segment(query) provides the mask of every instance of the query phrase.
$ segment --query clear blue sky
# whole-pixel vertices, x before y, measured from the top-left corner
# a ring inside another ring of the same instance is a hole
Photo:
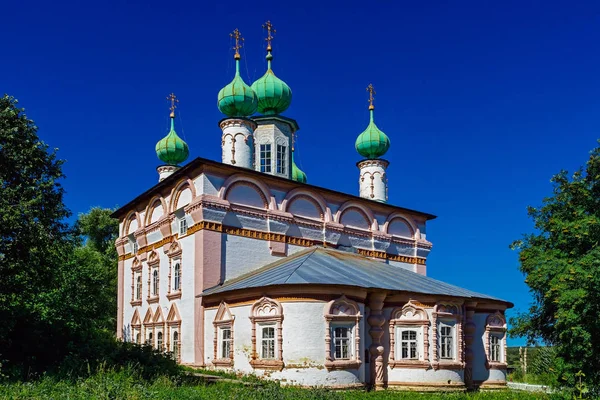
[[[355,139],[368,123],[366,86],[372,82],[376,89],[376,122],[391,139],[389,177],[391,203],[439,215],[428,227],[428,238],[435,244],[427,265],[429,276],[515,302],[515,310],[525,310],[531,299],[518,268],[517,255],[508,249],[509,242],[534,229],[526,214],[526,205],[537,205],[551,192],[550,177],[563,168],[571,171],[584,163],[599,137],[600,119],[600,2],[505,1],[415,2],[390,1],[206,2],[152,1],[54,2],[22,0],[2,4],[3,59],[0,65],[0,90],[17,97],[40,128],[39,135],[66,160],[66,204],[77,214],[95,206],[112,207],[124,204],[157,182],[155,143],[167,133],[168,120],[167,94],[174,91],[181,100],[176,130],[190,145],[191,155],[220,160],[220,114],[216,106],[217,91],[234,76],[229,33],[238,27],[246,39],[241,72],[247,83],[261,76],[266,68],[262,23],[269,18],[276,28],[273,69],[294,90],[293,104],[285,114],[298,120],[300,127],[296,159],[312,184],[354,194],[358,192]]]

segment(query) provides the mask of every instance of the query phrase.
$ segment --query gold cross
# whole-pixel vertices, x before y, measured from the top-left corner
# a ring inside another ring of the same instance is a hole
[[[174,113],[176,107],[176,103],[180,102],[179,101],[174,94],[175,93],[171,93],[171,94],[167,96],[167,100],[170,100],[171,102],[171,106],[170,108],[171,112],[170,116],[173,118],[175,114]]]
[[[267,21],[266,23],[262,25],[263,29],[267,29],[267,36],[266,40],[268,45],[267,47],[267,51],[272,51],[271,42],[274,37],[275,36],[271,35],[276,33],[276,31],[270,21]]]
[[[372,84],[369,84],[367,88],[366,89],[368,93],[369,91],[369,108],[370,110],[374,109],[374,103],[373,105],[374,100],[374,96],[376,93]]]
[[[239,49],[241,49],[243,45],[244,39],[238,29],[236,28],[230,35],[230,37],[235,38],[235,46],[232,48],[235,50],[235,54],[234,58],[236,59],[240,59]]]

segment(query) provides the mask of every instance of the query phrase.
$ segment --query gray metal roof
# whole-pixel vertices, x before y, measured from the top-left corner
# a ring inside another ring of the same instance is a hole
[[[205,290],[203,296],[243,289],[279,285],[321,284],[350,286],[409,292],[470,298],[485,299],[507,302],[503,300],[468,290],[433,279],[407,270],[403,268],[392,266],[357,254],[319,247],[314,247],[295,254],[229,281],[221,285]]]

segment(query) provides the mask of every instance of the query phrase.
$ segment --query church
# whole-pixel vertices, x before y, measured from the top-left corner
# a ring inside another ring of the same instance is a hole
[[[233,33],[236,70],[232,81],[218,93],[218,108],[225,116],[218,124],[222,132],[222,160],[196,158],[188,162],[189,148],[175,131],[176,97],[170,94],[170,132],[156,144],[159,182],[112,214],[119,220],[117,337],[125,341],[145,343],[170,354],[180,364],[259,376],[286,384],[337,388],[358,388],[418,390],[463,390],[473,388],[500,388],[506,386],[506,309],[514,306],[509,302],[442,282],[427,276],[427,258],[432,248],[425,228],[434,215],[388,204],[388,160],[383,159],[391,141],[375,123],[374,90],[369,84],[369,122],[354,144],[358,153],[358,196],[308,184],[307,176],[294,162],[295,133],[300,129],[297,121],[284,114],[292,102],[292,89],[273,73],[272,25],[267,21],[267,71],[250,86],[240,77],[240,47],[243,40],[237,28]]]

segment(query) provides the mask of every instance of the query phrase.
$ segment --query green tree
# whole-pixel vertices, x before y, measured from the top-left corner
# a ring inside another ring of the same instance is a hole
[[[600,277],[600,146],[592,150],[586,165],[569,177],[568,172],[563,170],[551,179],[554,187],[552,196],[544,199],[541,208],[529,207],[528,213],[535,223],[536,232],[514,242],[511,247],[519,251],[520,267],[534,300],[528,312],[511,319],[511,336],[526,337],[531,344],[540,339],[549,345],[555,346],[558,374],[560,378],[571,384],[575,384],[575,375],[580,370],[584,371],[587,381],[596,385],[600,383],[600,335]]]
[[[58,297],[58,289],[60,285],[60,271],[72,247],[72,242],[69,228],[64,220],[70,215],[63,202],[64,191],[59,182],[62,177],[62,161],[56,158],[56,149],[49,151],[48,146],[37,137],[37,128],[32,120],[28,119],[22,109],[17,108],[17,100],[4,94],[0,99],[0,277],[1,281],[0,288],[0,359],[8,360],[10,365],[22,365],[25,372],[33,364],[46,362],[54,358],[57,348],[54,341],[64,328],[60,320],[56,320],[54,310]]]

